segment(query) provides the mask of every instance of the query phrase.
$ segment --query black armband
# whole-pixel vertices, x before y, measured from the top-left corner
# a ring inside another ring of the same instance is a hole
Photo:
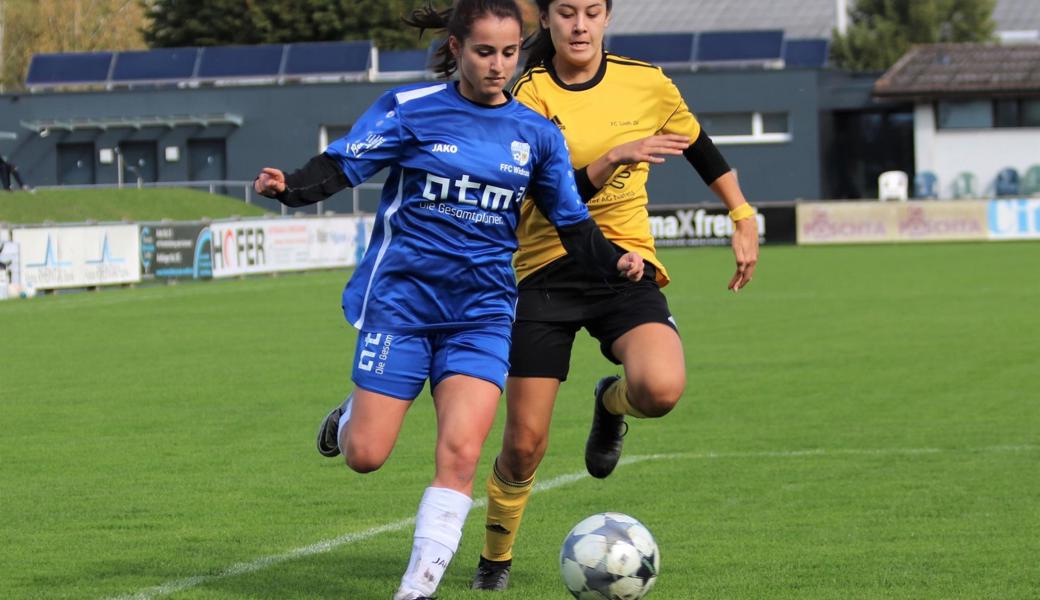
[[[592,272],[597,273],[607,279],[615,279],[620,276],[616,266],[623,253],[606,238],[594,220],[590,217],[576,224],[558,227],[556,230],[564,248],[571,257],[585,268]]]
[[[683,153],[688,162],[694,167],[708,187],[720,177],[731,170],[728,164],[711,139],[702,129],[696,141],[687,148]]]
[[[580,169],[574,169],[574,177],[578,191],[583,201],[587,203],[600,191],[592,182],[588,174],[587,166]]]
[[[291,207],[302,207],[322,201],[349,186],[349,182],[338,161],[323,153],[312,158],[302,167],[292,173],[286,175],[286,190],[272,197]]]

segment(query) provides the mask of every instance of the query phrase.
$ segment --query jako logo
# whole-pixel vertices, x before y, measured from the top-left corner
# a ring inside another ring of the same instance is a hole
[[[436,143],[431,150],[435,153],[445,153],[458,154],[458,146],[451,144]]]

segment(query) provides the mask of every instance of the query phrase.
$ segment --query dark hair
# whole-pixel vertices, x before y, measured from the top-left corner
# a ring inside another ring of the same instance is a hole
[[[528,52],[524,70],[526,71],[551,59],[556,54],[550,31],[539,24],[539,30],[524,42],[523,49]],[[536,0],[540,15],[548,13],[550,5],[556,0]],[[612,0],[605,0],[608,14],[612,9]]]
[[[515,0],[455,0],[451,8],[436,10],[430,0],[425,7],[413,10],[410,16],[403,18],[403,22],[420,29],[420,38],[426,30],[444,30],[447,34],[444,41],[436,50],[432,67],[437,74],[445,78],[450,77],[457,69],[457,64],[447,40],[447,36],[454,36],[462,43],[471,33],[474,22],[488,14],[504,19],[512,18],[518,23],[523,32],[523,19],[521,11]]]

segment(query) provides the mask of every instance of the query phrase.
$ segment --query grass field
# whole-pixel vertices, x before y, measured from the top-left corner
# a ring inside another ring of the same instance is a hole
[[[5,193],[0,194],[0,222],[19,224],[32,224],[47,221],[59,222],[108,221],[143,221],[167,219],[176,220],[197,220],[203,217],[214,219],[235,216],[259,216],[267,213],[263,209],[230,197],[188,189],[162,188],[156,189],[49,190],[44,191]]]
[[[662,551],[662,573],[651,599],[1013,599],[1040,598],[1040,278],[1040,243],[765,249],[753,287],[736,295],[724,291],[732,260],[724,248],[663,252],[676,282],[666,290],[686,343],[689,387],[677,410],[663,420],[634,422],[626,441],[626,463],[604,482],[583,475],[582,452],[595,380],[612,370],[584,336],[555,414],[552,443],[516,549],[512,585],[502,600],[566,599],[556,566],[559,544],[571,525],[592,512],[619,510],[640,518],[654,531]],[[433,415],[428,395],[416,402],[394,455],[383,470],[362,477],[317,454],[312,447],[316,424],[347,390],[353,335],[337,308],[345,274],[330,272],[46,297],[0,303],[0,388],[3,543],[0,547],[0,598],[389,599],[407,561],[415,506],[432,473]],[[467,588],[482,541],[482,506],[471,512],[462,546],[438,596],[443,600],[488,598]],[[499,442],[501,418],[483,457],[482,478]]]

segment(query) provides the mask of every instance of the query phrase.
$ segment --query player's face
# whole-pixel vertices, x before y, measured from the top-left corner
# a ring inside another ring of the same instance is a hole
[[[605,0],[558,0],[550,4],[548,12],[541,15],[542,26],[549,30],[558,57],[576,67],[585,67],[599,60],[602,52],[604,36],[610,17]]]
[[[476,20],[473,24],[469,37],[460,43],[456,37],[449,37],[450,47],[457,61],[460,78],[460,91],[467,99],[486,104],[498,104],[505,101],[504,88],[516,70],[522,38],[521,25],[515,19],[498,17],[489,15]]]

